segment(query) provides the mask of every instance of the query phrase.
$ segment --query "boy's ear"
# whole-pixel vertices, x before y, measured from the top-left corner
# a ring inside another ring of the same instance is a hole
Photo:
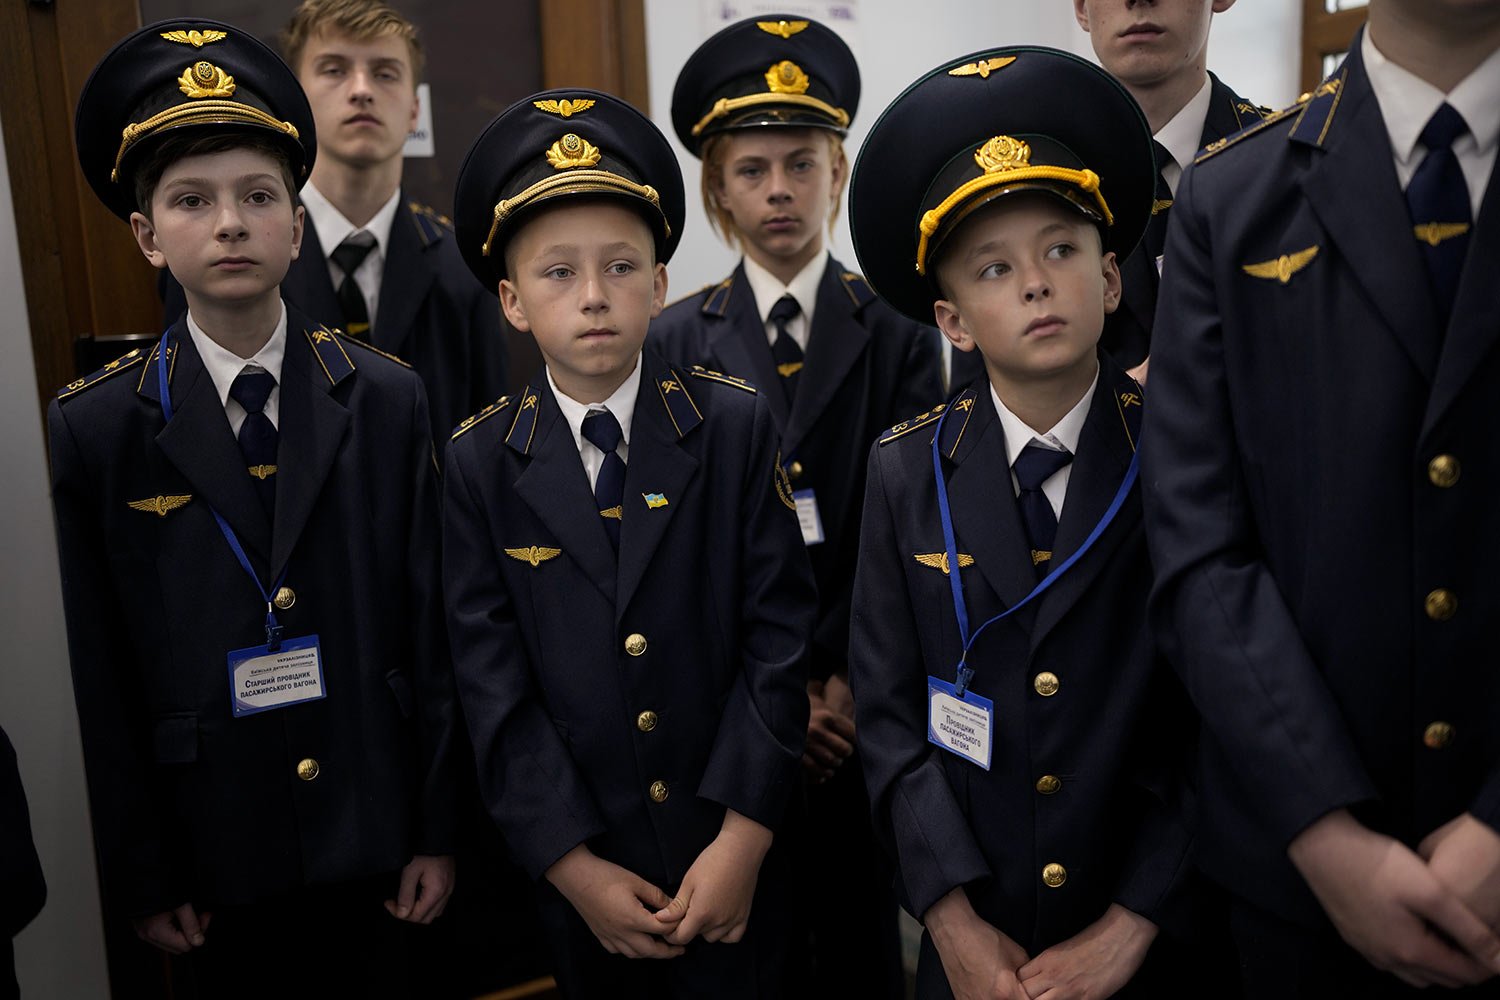
[[[655,319],[664,309],[668,285],[668,278],[666,264],[658,262],[654,265],[653,280],[653,296],[650,316]]]
[[[976,345],[962,318],[956,305],[947,299],[939,299],[934,304],[934,316],[936,324],[943,335],[952,345],[954,349],[967,352],[975,349]]]
[[[1115,253],[1111,251],[1104,254],[1102,260],[1103,277],[1105,282],[1103,299],[1104,311],[1107,315],[1115,312],[1120,303],[1122,291],[1122,281]]]
[[[1089,16],[1087,8],[1087,0],[1073,0],[1075,18],[1080,26],[1086,33],[1090,31],[1090,25]]]
[[[158,247],[153,223],[145,214],[138,211],[132,214],[129,221],[139,249],[151,265],[157,269],[166,269],[168,265],[165,255]]]
[[[525,311],[517,293],[516,287],[510,279],[501,279],[498,288],[499,297],[502,310],[508,322],[520,332],[529,333],[530,327]]]
[[[295,208],[292,235],[292,247],[291,260],[296,261],[300,255],[300,249],[305,230],[305,208],[300,204]]]

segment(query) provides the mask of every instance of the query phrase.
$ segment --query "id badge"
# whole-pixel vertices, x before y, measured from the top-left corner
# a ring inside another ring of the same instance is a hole
[[[278,651],[272,653],[266,645],[232,651],[227,655],[233,717],[240,717],[320,699],[326,697],[318,636],[313,635],[282,641]]]
[[[806,489],[793,492],[797,515],[805,545],[809,546],[825,542],[825,536],[815,496],[814,489]]]
[[[991,765],[993,716],[993,702],[968,690],[960,697],[952,683],[928,676],[929,715],[928,741],[988,771]]]

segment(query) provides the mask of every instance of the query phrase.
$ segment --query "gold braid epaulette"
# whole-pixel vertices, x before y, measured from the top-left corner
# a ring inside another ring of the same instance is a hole
[[[758,390],[753,384],[741,378],[705,369],[701,366],[693,365],[690,374],[697,378],[731,386],[752,394],[757,394]]]
[[[343,342],[365,349],[409,369],[413,369],[413,365],[393,354],[384,351],[361,339],[352,336],[337,328],[334,332],[338,334]]]
[[[1208,144],[1194,159],[1195,164],[1203,162],[1246,139],[1265,130],[1270,126],[1302,110],[1302,104],[1298,103],[1286,108],[1271,112],[1257,122],[1227,137],[1216,140]]]
[[[455,440],[488,418],[504,410],[511,401],[511,397],[507,395],[502,397],[477,413],[463,420],[454,431],[451,436],[450,440]]]
[[[58,391],[56,398],[60,401],[65,400],[145,361],[151,350],[137,348],[116,359],[109,362],[95,372],[69,383]]]

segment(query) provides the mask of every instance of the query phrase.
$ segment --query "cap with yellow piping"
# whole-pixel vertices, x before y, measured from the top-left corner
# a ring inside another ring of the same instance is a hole
[[[1019,192],[1041,192],[1058,198],[1097,224],[1104,248],[1123,260],[1139,241],[1149,218],[1156,186],[1150,130],[1136,102],[1115,79],[1092,63],[1056,49],[1018,46],[986,50],[942,65],[915,82],[882,113],[863,145],[850,182],[850,221],[855,251],[867,280],[893,307],[922,322],[932,322],[932,302],[940,296],[930,270],[949,237],[975,209]]]
[[[81,168],[92,189],[112,212],[124,219],[136,210],[134,172],[144,153],[167,135],[246,133],[265,136],[287,151],[298,186],[309,176],[317,149],[312,112],[296,76],[274,51],[245,31],[228,24],[196,18],[167,20],[146,26],[116,44],[97,65],[81,92],[75,119],[75,134]]]
[[[672,100],[672,123],[679,138],[690,152],[699,156],[703,140],[716,133],[736,129],[784,126],[825,128],[845,134],[856,111],[860,94],[860,74],[851,50],[833,30],[818,22],[788,14],[771,14],[733,23],[704,42],[688,59],[677,77]]]

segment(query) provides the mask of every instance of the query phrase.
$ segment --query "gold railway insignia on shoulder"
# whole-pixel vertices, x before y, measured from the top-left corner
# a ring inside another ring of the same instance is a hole
[[[362,339],[344,334],[345,342],[376,354],[408,369],[413,369],[413,365],[395,355],[382,350]]]
[[[883,446],[906,435],[935,422],[947,408],[946,404],[939,404],[932,409],[895,425],[888,430],[879,440],[879,444]],[[962,398],[954,404],[953,409],[968,409],[959,405],[966,400]]]
[[[192,500],[192,495],[160,495],[143,500],[127,501],[127,505],[130,509],[163,517],[170,512],[182,507]]]
[[[784,20],[776,21],[757,21],[756,24],[759,29],[767,33],[786,39],[806,29],[810,23],[805,20],[788,21]]]
[[[112,360],[93,373],[70,382],[57,392],[58,401],[65,400],[145,361],[149,352],[136,347],[122,356]]]
[[[528,384],[516,398],[518,402],[512,422],[504,440],[507,445],[523,454],[528,454],[534,435],[536,425],[540,412],[540,392],[535,388]]]
[[[1017,57],[1013,56],[1005,56],[966,64],[948,71],[948,75],[958,77],[976,75],[982,79],[986,79],[992,73],[1004,68],[1014,62]]]
[[[755,395],[759,391],[753,384],[742,378],[706,369],[699,365],[695,365],[690,368],[693,377],[732,386]],[[796,372],[783,372],[779,370],[785,366],[778,366],[778,372],[784,377]],[[800,370],[801,364],[796,367]]]
[[[667,375],[657,377],[656,382],[660,397],[680,438],[702,423],[703,417],[682,376],[676,369],[668,369]]]
[[[356,366],[344,348],[339,330],[322,327],[303,331],[305,336],[326,376],[332,385],[337,385],[356,370]]]
[[[490,404],[477,413],[466,418],[458,425],[452,433],[450,439],[456,439],[484,420],[503,410],[509,404],[511,396],[502,396],[496,401]]]
[[[1288,135],[1289,140],[1320,147],[1326,137],[1342,98],[1347,71],[1346,67],[1340,71],[1338,76],[1326,79],[1310,92],[1301,96],[1295,106],[1298,115]]]
[[[1301,111],[1303,105],[1295,104],[1290,107],[1275,111],[1269,111],[1262,117],[1229,136],[1215,140],[1207,144],[1194,158],[1194,163],[1201,163],[1248,138],[1266,131],[1269,127],[1282,120]]]
[[[947,551],[934,553],[914,553],[913,557],[915,561],[924,566],[940,570],[945,576],[950,574],[950,566]],[[972,555],[959,552],[956,557],[960,569],[974,565],[975,561]]]
[[[538,568],[541,564],[554,558],[561,554],[561,549],[554,547],[544,547],[534,545],[524,548],[505,548],[504,552],[508,556],[519,561],[526,562],[533,568]]]
[[[1250,276],[1267,280],[1275,280],[1284,285],[1288,284],[1293,276],[1307,266],[1319,252],[1319,245],[1315,245],[1287,254],[1283,254],[1276,259],[1250,264],[1242,265],[1242,270]]]

